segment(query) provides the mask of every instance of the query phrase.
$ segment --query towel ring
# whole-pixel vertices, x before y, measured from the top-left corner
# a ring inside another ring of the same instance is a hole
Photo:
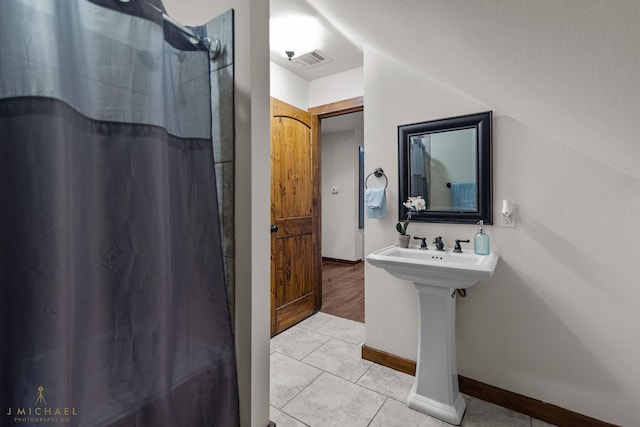
[[[381,176],[385,178],[385,184],[384,189],[386,189],[388,185],[388,180],[382,168],[376,168],[372,173],[368,174],[366,178],[365,179],[365,188],[368,188],[367,183],[368,180],[371,175],[375,175],[374,176],[379,178]]]

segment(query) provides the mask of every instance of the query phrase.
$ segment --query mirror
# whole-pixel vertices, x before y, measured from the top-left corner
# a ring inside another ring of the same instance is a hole
[[[398,126],[398,137],[400,220],[453,223],[476,223],[481,220],[486,224],[492,224],[492,212],[491,131],[492,111],[413,124]]]

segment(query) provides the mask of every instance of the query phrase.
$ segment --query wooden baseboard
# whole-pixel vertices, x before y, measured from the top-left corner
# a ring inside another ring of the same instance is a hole
[[[480,399],[558,426],[603,427],[617,427],[617,426],[547,403],[459,375],[459,386],[460,392]],[[363,345],[362,350],[362,358],[404,373],[415,376],[416,365],[414,361]]]
[[[322,257],[322,261],[324,261],[342,264],[351,265],[355,265],[359,264],[364,261],[360,260],[354,260],[356,261],[351,260],[337,259],[336,258]]]
[[[383,366],[414,376],[416,372],[416,362],[379,350],[363,345],[361,351],[361,357],[366,360],[368,360]]]

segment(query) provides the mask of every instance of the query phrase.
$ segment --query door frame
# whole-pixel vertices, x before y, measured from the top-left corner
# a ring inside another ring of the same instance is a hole
[[[321,119],[357,112],[364,111],[364,97],[360,96],[310,108],[308,110],[311,116],[312,132],[312,145],[317,150],[317,154],[321,152]],[[322,242],[321,214],[322,210],[321,203],[321,184],[322,178],[320,173],[321,169],[321,156],[318,155],[314,167],[317,173],[317,177],[315,193],[317,197],[317,208],[319,213],[316,217],[315,229],[314,231],[318,237],[316,243],[317,259],[322,260],[321,254]],[[320,311],[322,304],[322,270],[320,267],[317,271],[318,276],[316,279],[319,286],[316,303],[315,312]]]

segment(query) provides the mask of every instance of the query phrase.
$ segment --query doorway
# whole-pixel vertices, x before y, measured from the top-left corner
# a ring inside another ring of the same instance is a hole
[[[271,98],[271,301],[271,336],[276,335],[319,311],[321,303],[320,204],[318,141],[311,114],[287,103]]]
[[[324,238],[327,244],[350,247],[346,254],[324,253],[325,257],[335,263],[362,264],[363,230],[359,230],[358,187],[360,171],[360,149],[363,143],[363,98],[359,97],[308,109],[304,111],[276,99],[271,99],[271,147],[272,169],[271,202],[271,336],[276,335],[322,309],[322,264],[321,233],[323,186],[321,179],[321,121],[327,131],[327,145],[336,148],[333,161],[325,161],[327,169],[325,183],[329,194],[325,200],[329,206],[329,196],[347,195],[331,209],[338,212],[334,220],[327,221],[324,230],[333,232],[332,236]],[[326,277],[336,290],[328,294],[345,310],[345,300],[354,298],[344,294],[344,269],[332,269],[341,273],[332,278]],[[360,264],[359,283],[353,283],[361,289],[359,297],[359,321],[364,321],[364,286],[363,269]],[[345,147],[339,138],[349,134],[350,147]],[[353,159],[342,165],[336,165],[344,156]],[[336,144],[329,144],[329,133],[337,137]],[[347,230],[335,232],[336,228],[349,224]],[[340,152],[345,149],[352,153],[347,156]],[[345,122],[360,123],[346,126]],[[340,180],[331,181],[340,174]],[[339,241],[347,235],[347,241]]]
[[[320,145],[322,226],[321,244],[322,262],[322,303],[320,311],[335,316],[364,323],[364,224],[361,218],[361,194],[362,178],[361,161],[364,142],[363,129],[363,98],[353,99],[310,109],[310,113],[318,119],[317,134]]]

